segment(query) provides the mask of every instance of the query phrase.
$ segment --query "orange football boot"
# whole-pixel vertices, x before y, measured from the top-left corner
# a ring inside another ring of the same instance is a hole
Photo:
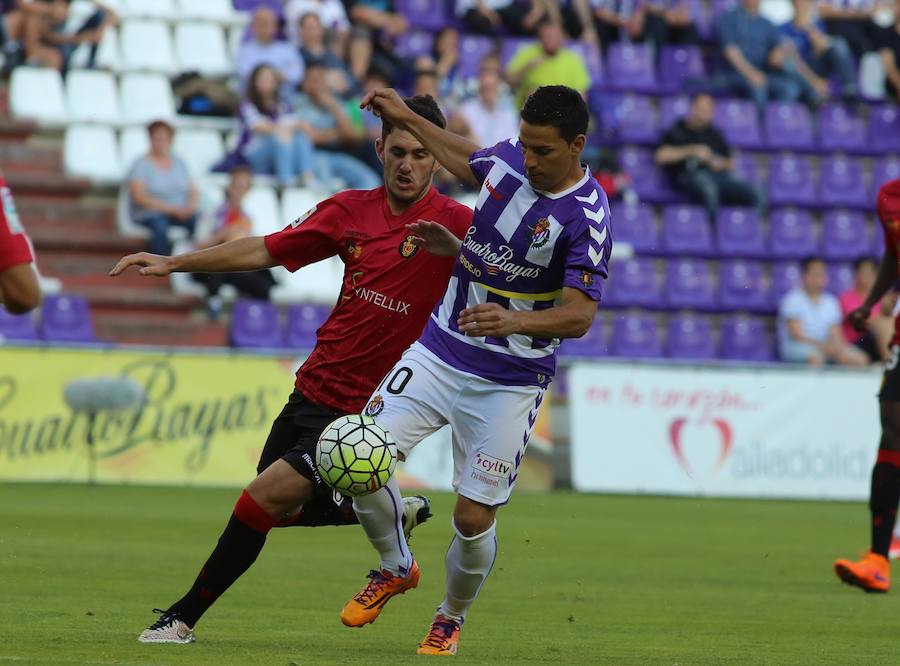
[[[857,562],[844,559],[837,560],[834,565],[835,572],[842,581],[850,585],[856,586],[867,592],[880,593],[888,592],[890,585],[890,571],[888,559],[876,553],[870,552]]]
[[[428,633],[418,647],[417,654],[428,655],[440,655],[451,656],[457,653],[461,623],[438,613],[432,623]]]
[[[341,622],[348,627],[360,627],[375,621],[386,603],[395,595],[402,594],[418,585],[420,574],[418,564],[414,560],[412,566],[407,576],[395,576],[388,571],[384,570],[379,571],[373,570],[368,574],[369,582],[358,594],[345,605],[341,613]]]

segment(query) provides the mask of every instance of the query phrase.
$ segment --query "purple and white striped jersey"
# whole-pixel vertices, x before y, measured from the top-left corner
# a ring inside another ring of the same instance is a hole
[[[538,339],[518,334],[506,338],[468,337],[458,330],[458,314],[467,307],[493,302],[515,311],[542,310],[559,304],[563,287],[576,288],[599,302],[602,280],[608,276],[608,261],[612,247],[609,207],[606,194],[586,168],[583,178],[568,190],[554,194],[533,190],[525,176],[524,159],[517,140],[512,139],[472,154],[469,165],[482,186],[475,208],[473,222],[466,235],[443,301],[436,306],[419,342],[453,368],[505,385],[547,385],[555,372],[558,339]]]

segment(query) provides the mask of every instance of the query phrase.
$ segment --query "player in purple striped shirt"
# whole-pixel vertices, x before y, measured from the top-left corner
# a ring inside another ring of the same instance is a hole
[[[508,501],[543,395],[556,369],[555,353],[562,339],[582,336],[593,323],[612,245],[607,196],[580,159],[588,124],[588,108],[578,92],[563,86],[546,86],[532,93],[522,109],[519,136],[483,150],[457,135],[419,123],[392,89],[371,91],[362,102],[393,125],[412,133],[447,169],[465,183],[481,185],[472,224],[462,242],[428,221],[409,225],[421,245],[435,254],[458,256],[443,302],[438,304],[420,340],[409,349],[377,389],[366,412],[392,433],[403,457],[425,437],[445,425],[451,426],[457,504],[453,516],[454,537],[446,555],[447,591],[428,633],[417,649],[420,654],[455,654],[464,617],[491,570],[497,551],[495,516],[498,508]],[[354,500],[354,509],[382,561],[364,589],[345,606],[340,617],[347,626],[360,626],[374,621],[390,597],[417,586],[420,572],[399,528],[402,511],[396,479],[380,491]]]

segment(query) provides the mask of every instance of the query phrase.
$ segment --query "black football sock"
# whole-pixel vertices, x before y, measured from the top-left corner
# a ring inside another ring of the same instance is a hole
[[[169,608],[168,612],[176,614],[192,628],[212,605],[254,562],[264,546],[268,533],[277,522],[270,516],[244,491],[237,502],[230,519],[215,548],[204,565],[188,593]]]
[[[871,551],[887,558],[895,524],[898,505],[900,501],[900,452],[880,448],[872,474],[869,506],[871,514]]]

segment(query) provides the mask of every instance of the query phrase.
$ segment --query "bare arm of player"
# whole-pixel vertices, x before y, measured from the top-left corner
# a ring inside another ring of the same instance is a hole
[[[414,135],[442,166],[464,183],[477,187],[479,184],[469,166],[469,157],[475,152],[481,150],[480,146],[454,133],[439,127],[412,111],[394,89],[374,89],[365,95],[360,104],[361,108],[367,108],[380,117],[387,120],[396,127],[407,131]]]
[[[538,311],[511,311],[495,303],[480,304],[463,310],[458,318],[458,326],[468,337],[507,337],[516,333],[537,338],[577,338],[582,336],[589,330],[597,311],[597,303],[579,290],[567,287],[562,290],[562,305]]]
[[[255,271],[276,266],[278,262],[270,255],[265,245],[263,237],[249,237],[235,240],[210,248],[173,256],[164,256],[142,252],[123,257],[110,272],[110,276],[117,276],[131,266],[138,266],[140,275],[162,277],[174,272],[198,272],[203,273]]]
[[[41,292],[37,274],[32,263],[22,263],[10,267],[0,272],[0,302],[11,314],[24,314],[36,308],[41,303]]]
[[[885,250],[878,274],[869,294],[861,306],[848,314],[847,319],[853,328],[859,331],[867,331],[867,321],[875,304],[879,302],[895,283],[897,278],[898,258],[895,249],[888,245]]]
[[[413,223],[407,224],[406,228],[414,235],[413,244],[422,247],[430,253],[436,256],[454,257],[459,253],[462,243],[447,227],[435,222],[423,220],[418,220]]]

